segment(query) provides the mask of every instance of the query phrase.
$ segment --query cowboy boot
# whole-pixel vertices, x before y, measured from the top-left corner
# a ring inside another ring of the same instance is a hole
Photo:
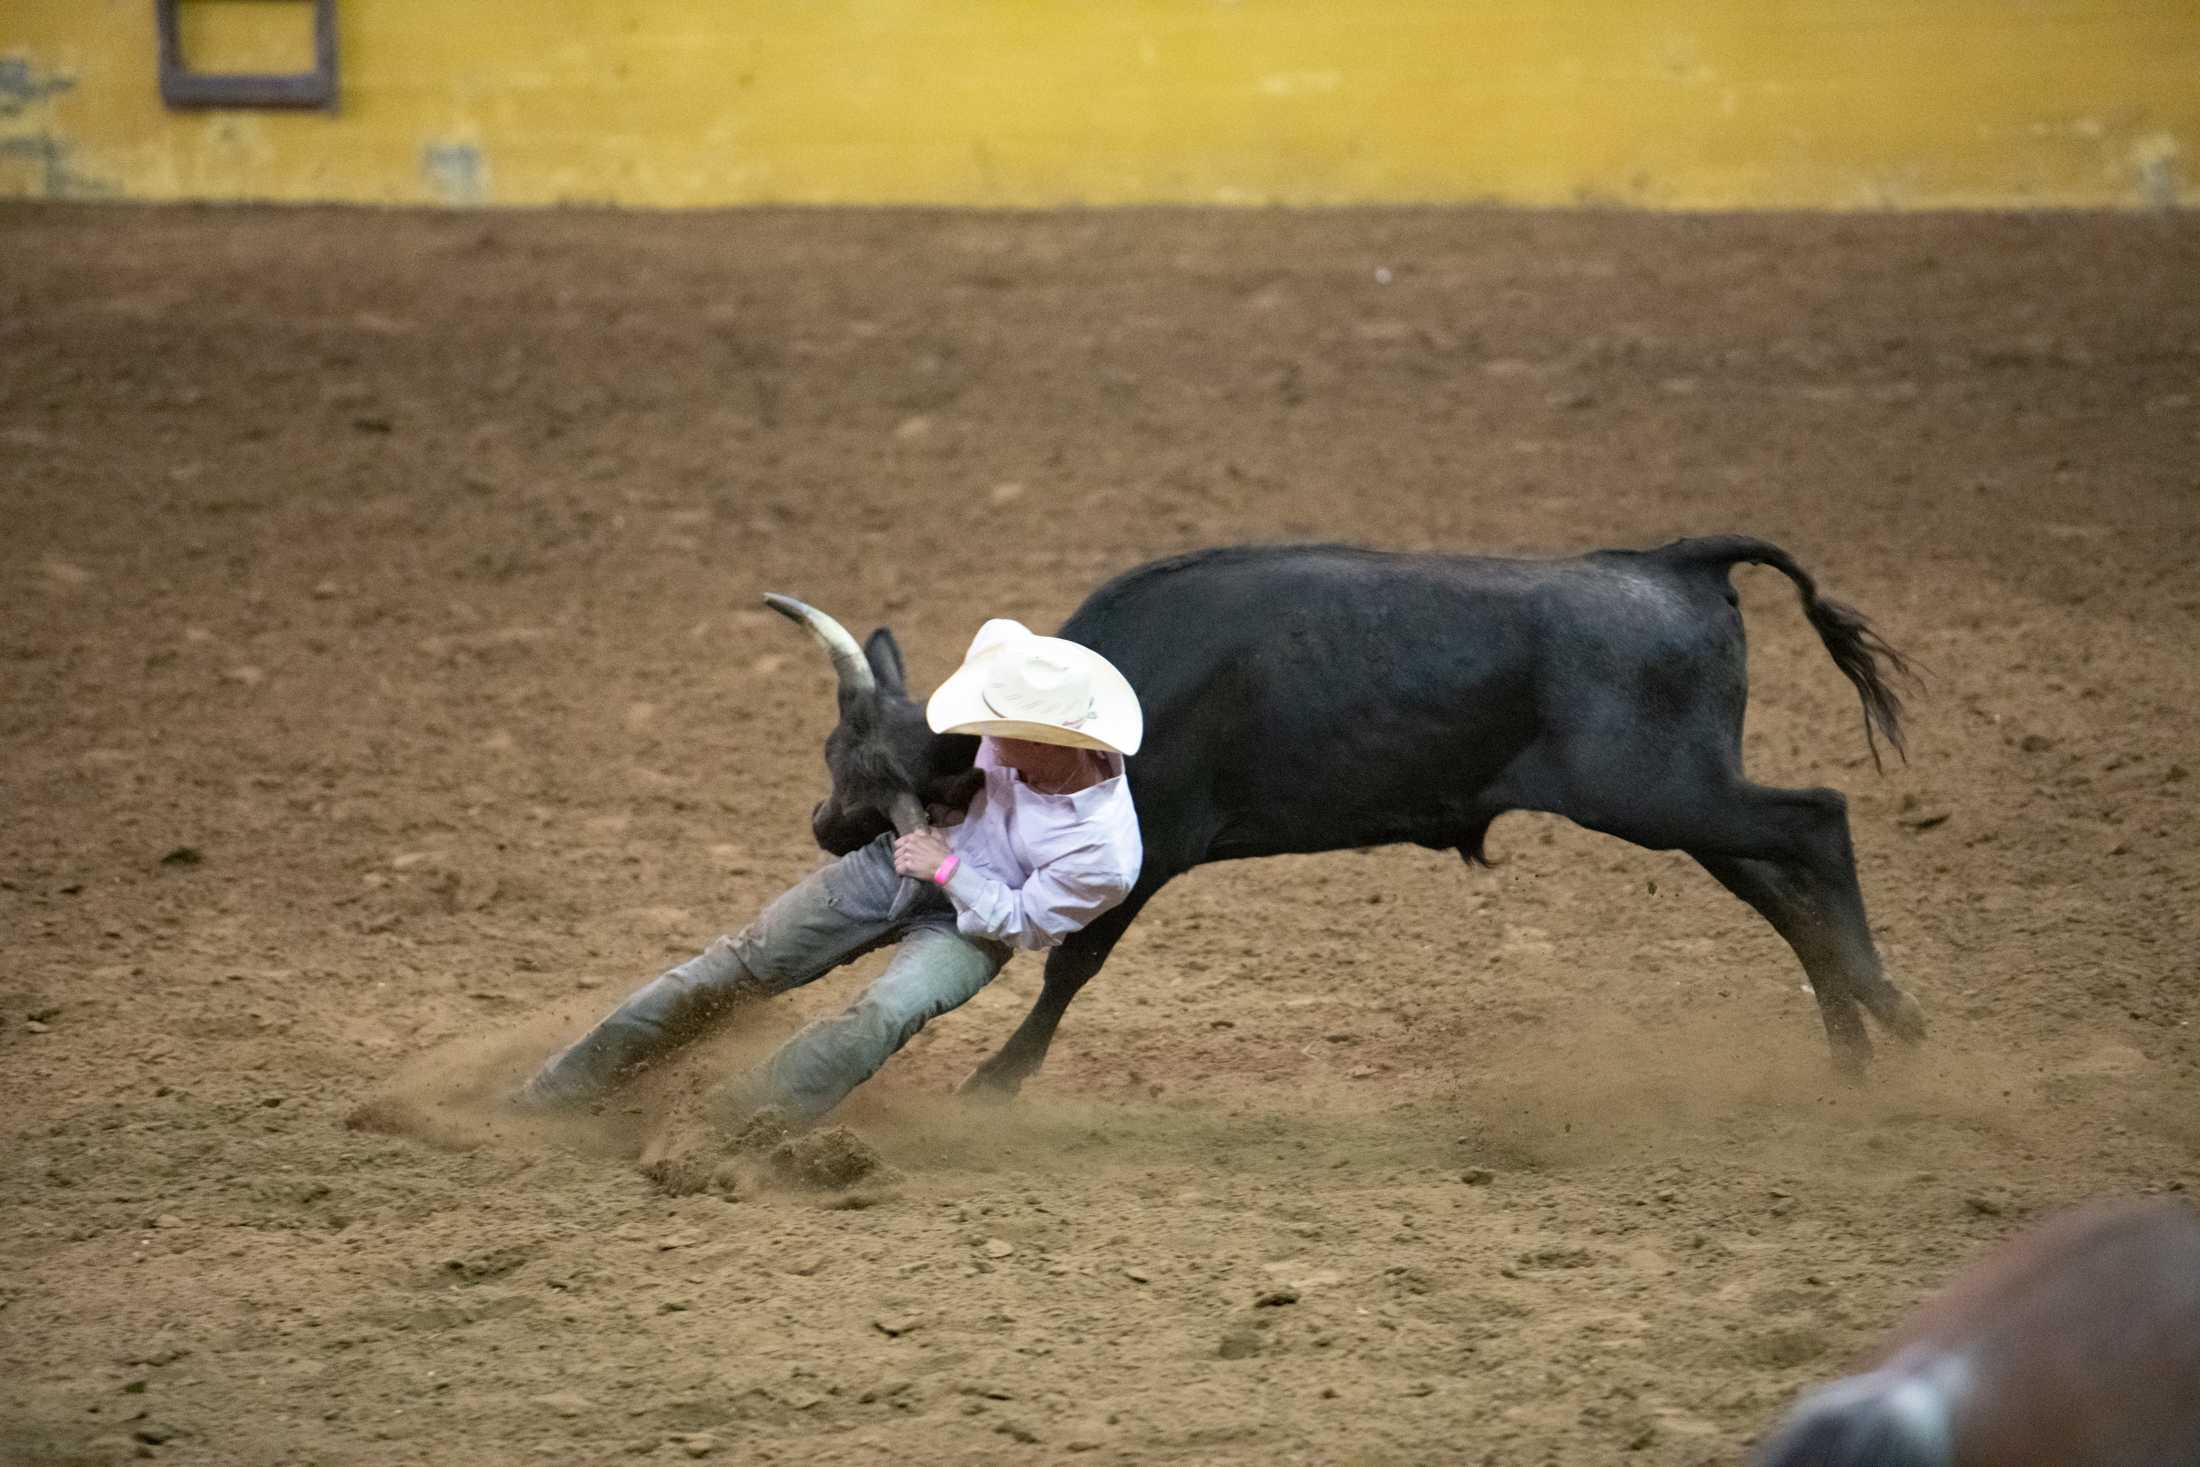
[[[513,1097],[520,1105],[541,1108],[572,1107],[590,1102],[701,1036],[714,1021],[741,999],[760,993],[761,987],[723,936],[696,957],[645,984],[581,1038],[543,1064]]]

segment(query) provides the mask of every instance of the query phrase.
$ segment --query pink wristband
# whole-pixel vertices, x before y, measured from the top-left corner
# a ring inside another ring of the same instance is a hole
[[[960,863],[959,855],[950,853],[934,872],[932,878],[936,885],[944,886],[950,880]]]

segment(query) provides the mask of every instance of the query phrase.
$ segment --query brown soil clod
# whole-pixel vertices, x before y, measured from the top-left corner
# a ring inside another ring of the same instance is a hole
[[[708,1139],[691,1137],[665,1145],[654,1144],[639,1163],[643,1175],[668,1195],[683,1196],[712,1193],[730,1200],[739,1196],[743,1187],[739,1169],[719,1148],[708,1143]]]
[[[782,1185],[828,1192],[847,1192],[861,1182],[882,1180],[888,1171],[876,1149],[845,1125],[799,1134],[776,1106],[759,1109],[730,1130],[709,1115],[710,1106],[690,1098],[675,1103],[673,1116],[643,1151],[640,1170],[662,1189],[677,1196],[710,1191],[730,1198],[742,1192],[744,1168],[759,1161],[766,1176]]]
[[[761,1155],[770,1154],[788,1143],[794,1132],[783,1112],[776,1107],[765,1107],[753,1113],[732,1131],[730,1148],[739,1153]]]
[[[739,1194],[741,1184],[733,1147],[726,1135],[703,1116],[696,1097],[691,1094],[676,1099],[663,1127],[645,1145],[638,1163],[642,1174],[662,1190],[677,1197],[712,1191],[730,1198]]]
[[[409,1130],[409,1109],[399,1097],[384,1095],[371,1098],[353,1107],[344,1117],[343,1124],[349,1130],[374,1134],[403,1135]]]
[[[769,1162],[773,1175],[783,1182],[825,1190],[843,1191],[884,1172],[883,1159],[865,1140],[843,1125],[787,1139],[770,1151]]]

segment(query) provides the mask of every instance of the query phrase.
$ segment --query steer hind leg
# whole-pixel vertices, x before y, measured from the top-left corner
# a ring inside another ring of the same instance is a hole
[[[1863,915],[1861,896],[1850,868],[1845,885],[1830,892],[1808,874],[1772,861],[1691,852],[1712,876],[1766,918],[1794,950],[1808,977],[1837,1060],[1846,1069],[1859,1069],[1871,1050],[1858,1013],[1859,1003],[1900,1039],[1913,1044],[1923,1039],[1923,1014],[1914,1001],[1885,977]]]
[[[1913,1001],[1886,978],[1873,945],[1854,868],[1844,797],[1831,789],[1783,789],[1756,785],[1730,774],[1699,771],[1696,778],[1646,781],[1564,811],[1581,823],[1655,849],[1684,849],[1724,884],[1762,913],[1794,948],[1810,979],[1836,1063],[1845,1073],[1861,1074],[1872,1049],[1858,1005],[1907,1041],[1922,1038],[1923,1017]]]

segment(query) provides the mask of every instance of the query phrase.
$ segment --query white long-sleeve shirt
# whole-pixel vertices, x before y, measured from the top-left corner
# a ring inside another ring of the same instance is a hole
[[[982,741],[976,764],[986,777],[963,822],[943,832],[960,862],[943,889],[957,911],[958,931],[1031,951],[1053,947],[1123,901],[1137,881],[1142,863],[1142,843],[1122,757],[1103,753],[1111,772],[1101,783],[1067,794],[1043,794],[999,762],[990,737]]]

